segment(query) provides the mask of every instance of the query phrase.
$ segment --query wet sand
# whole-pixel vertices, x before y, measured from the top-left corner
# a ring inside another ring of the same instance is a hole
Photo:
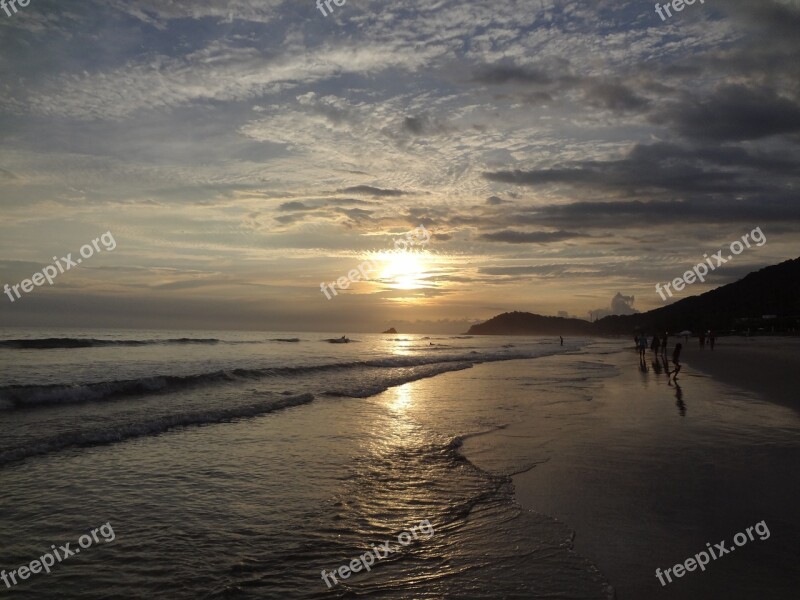
[[[761,398],[800,410],[800,396],[797,392],[800,382],[800,338],[778,337],[725,337],[717,339],[715,350],[711,351],[708,342],[703,350],[699,349],[699,340],[690,338],[688,343],[684,343],[683,355],[686,362],[692,367],[710,375],[716,380],[734,385],[757,393]],[[674,347],[674,342],[670,342],[670,347]]]
[[[495,384],[493,393],[511,404],[525,406],[524,416],[500,429],[466,440],[462,451],[474,464],[494,472],[513,472],[517,500],[527,509],[557,518],[575,531],[574,550],[594,562],[615,588],[618,600],[653,598],[708,599],[795,598],[800,582],[798,540],[800,536],[800,518],[796,503],[800,490],[796,465],[800,463],[800,420],[796,411],[765,400],[762,396],[722,382],[693,367],[694,353],[689,349],[677,387],[653,369],[652,353],[648,351],[647,372],[640,371],[637,354],[631,349],[615,354],[603,353],[614,344],[606,342],[583,354],[479,366],[467,372],[444,376],[464,391],[471,388],[452,379],[490,378]],[[759,538],[710,563],[704,572],[690,572],[663,587],[655,577],[656,568],[668,569],[723,539],[731,547],[733,536],[764,520],[771,536],[762,542]],[[775,386],[791,381],[785,373]]]

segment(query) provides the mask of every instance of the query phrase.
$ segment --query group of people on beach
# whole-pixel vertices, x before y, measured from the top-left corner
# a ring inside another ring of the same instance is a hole
[[[636,346],[640,356],[640,368],[643,373],[647,373],[646,353],[649,345],[654,354],[652,364],[653,369],[657,376],[662,372],[661,358],[663,358],[663,368],[667,375],[667,381],[670,388],[674,385],[677,409],[682,417],[686,416],[687,408],[683,398],[683,392],[678,382],[678,375],[681,370],[680,357],[683,346],[680,342],[676,343],[672,353],[673,368],[671,372],[667,356],[668,350],[669,333],[665,331],[664,336],[654,335],[648,345],[648,338],[646,334],[638,335],[634,338]]]
[[[710,330],[706,333],[701,332],[698,337],[699,337],[699,343],[700,349],[704,349],[707,341],[708,341],[711,350],[714,350],[715,345],[716,341],[716,334]]]
[[[657,334],[653,335],[652,340],[648,345],[648,335],[644,334],[635,336],[634,341],[640,357],[640,368],[645,372],[647,371],[646,354],[648,347],[653,351],[654,355],[653,367],[657,374],[660,374],[661,369],[661,365],[659,361],[659,355],[664,357],[664,367],[669,378],[677,381],[677,376],[681,369],[680,360],[680,356],[682,349],[682,345],[679,341],[673,350],[672,359],[674,369],[670,373],[667,357],[669,333],[665,332],[662,338]]]

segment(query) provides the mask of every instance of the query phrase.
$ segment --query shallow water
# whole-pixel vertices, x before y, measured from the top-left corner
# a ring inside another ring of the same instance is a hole
[[[366,596],[384,598],[608,598],[611,591],[591,562],[570,550],[571,529],[549,517],[521,510],[513,499],[510,472],[477,468],[460,453],[462,441],[518,418],[522,406],[487,388],[484,400],[464,403],[466,395],[436,373],[466,369],[479,362],[535,357],[518,363],[535,371],[538,357],[580,349],[589,340],[572,341],[562,348],[549,339],[357,336],[359,343],[331,345],[320,340],[329,335],[277,334],[268,338],[299,338],[301,342],[259,342],[257,335],[184,333],[137,335],[142,340],[186,338],[219,339],[219,342],[127,344],[131,332],[107,332],[90,336],[105,341],[126,340],[126,345],[88,345],[80,348],[3,348],[0,565],[8,571],[39,557],[54,544],[74,543],[78,536],[110,522],[116,539],[102,541],[57,565],[49,575],[38,573],[12,589],[28,598],[312,598]],[[330,590],[321,577],[427,518],[435,533],[383,559],[369,572],[351,576]],[[479,381],[470,386],[470,399],[484,395]],[[155,381],[153,377],[193,377],[191,385],[184,380]],[[119,383],[147,379],[150,389]],[[57,337],[90,338],[69,331]]]

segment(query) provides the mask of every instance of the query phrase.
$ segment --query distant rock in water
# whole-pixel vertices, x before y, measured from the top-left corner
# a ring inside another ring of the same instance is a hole
[[[398,333],[395,328],[391,328],[387,330],[381,333],[385,334],[396,334]]]

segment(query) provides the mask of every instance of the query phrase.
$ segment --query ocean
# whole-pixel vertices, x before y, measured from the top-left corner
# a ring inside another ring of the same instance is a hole
[[[489,362],[519,360],[527,373],[537,374],[537,359],[561,354],[572,360],[607,342],[569,338],[562,347],[557,338],[353,334],[349,344],[330,343],[331,334],[302,332],[260,333],[205,331],[63,331],[45,336],[35,330],[0,331],[0,568],[11,571],[68,542],[83,551],[11,586],[0,584],[0,593],[27,598],[348,598],[611,598],[614,592],[592,562],[572,551],[572,531],[551,517],[522,509],[514,498],[511,476],[534,466],[508,461],[480,469],[461,453],[464,441],[506,426],[526,409],[487,390],[485,403],[461,406],[458,391],[429,386],[429,395],[413,394],[405,384]],[[396,550],[366,570],[326,583],[321,571],[334,572],[375,547],[391,541]],[[107,523],[114,530],[114,540],[77,545],[78,539]],[[398,546],[398,536],[426,520],[434,533]],[[530,395],[545,394],[557,375],[552,368],[531,384]],[[608,374],[601,369],[585,368],[583,385]]]

